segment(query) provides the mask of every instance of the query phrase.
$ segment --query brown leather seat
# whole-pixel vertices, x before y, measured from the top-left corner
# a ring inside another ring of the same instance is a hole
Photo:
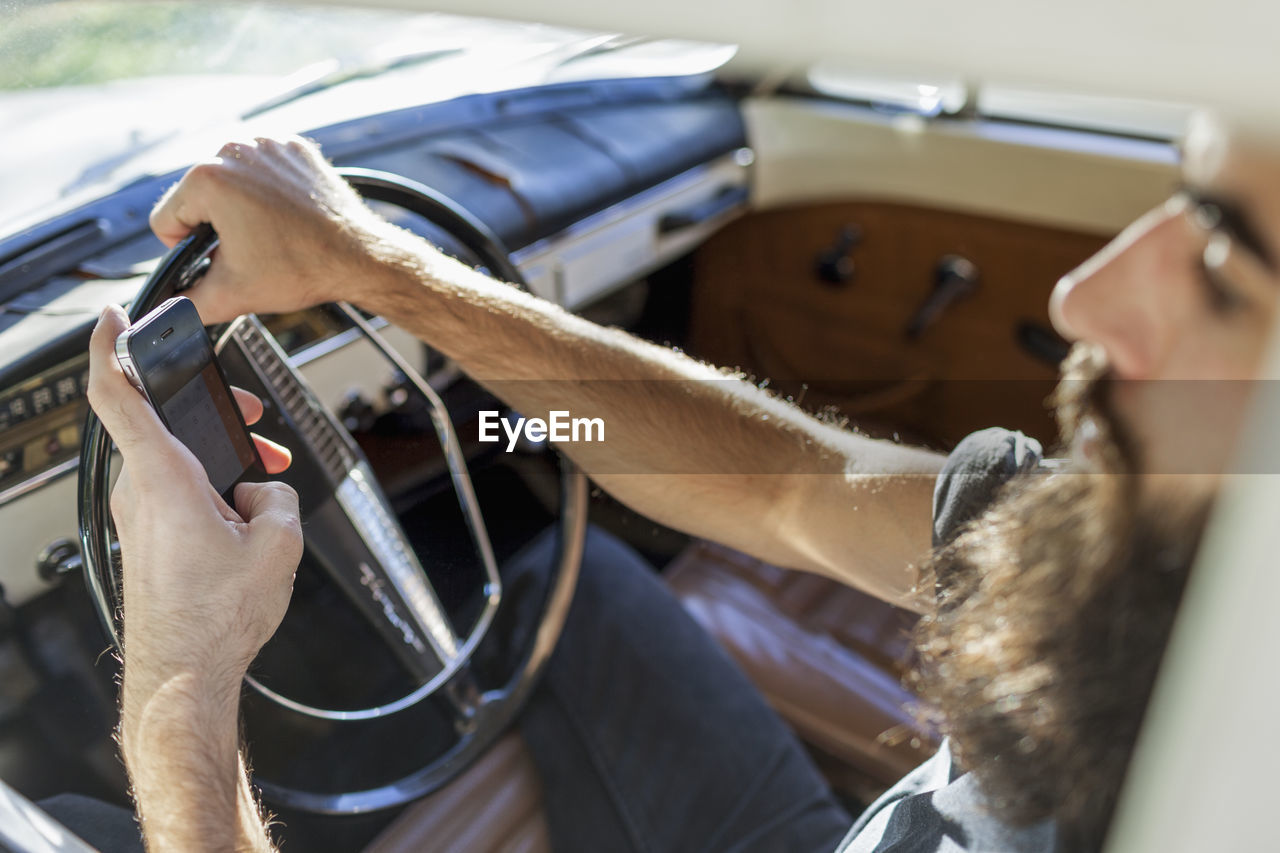
[[[765,696],[806,742],[846,765],[853,772],[837,774],[832,781],[861,798],[890,785],[931,753],[935,743],[919,730],[909,709],[911,697],[898,681],[909,651],[909,632],[916,617],[869,596],[817,576],[780,569],[721,546],[700,542],[689,547],[667,568],[667,582],[694,617],[732,654]],[[367,853],[404,853],[422,850],[518,853],[541,853],[550,849],[537,774],[519,734],[509,733],[450,786],[410,806],[367,849]]]
[[[910,633],[917,617],[863,593],[815,575],[781,569],[719,545],[704,542],[691,545],[667,568],[667,581],[696,620],[729,651],[768,700],[806,742],[850,766],[861,778],[844,779],[857,797],[889,786],[931,754],[936,745],[932,736],[920,729],[912,709],[912,695],[899,683],[910,654]]]
[[[542,804],[540,783],[530,757],[519,735],[513,731],[505,735],[462,775],[445,788],[411,805],[366,848],[366,853],[419,853],[426,850],[449,853],[548,853],[550,847]]]

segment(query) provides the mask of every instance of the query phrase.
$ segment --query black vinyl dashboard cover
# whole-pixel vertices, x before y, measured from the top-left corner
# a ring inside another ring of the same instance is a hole
[[[336,164],[390,171],[437,189],[483,220],[512,251],[558,232],[574,222],[678,174],[746,144],[746,130],[735,99],[704,79],[654,78],[553,86],[473,95],[340,123],[306,132]],[[0,388],[83,350],[83,336],[93,317],[41,310],[53,292],[62,296],[99,270],[122,272],[163,254],[163,245],[149,233],[146,214],[182,170],[137,180],[105,196],[8,235],[0,235],[0,339],[42,342],[42,346],[0,347]],[[16,338],[8,333],[20,322],[25,328]]]

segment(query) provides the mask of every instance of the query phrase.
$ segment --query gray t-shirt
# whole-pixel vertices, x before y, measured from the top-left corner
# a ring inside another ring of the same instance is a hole
[[[975,778],[955,766],[948,742],[944,740],[937,753],[898,782],[861,815],[838,849],[842,853],[1018,853],[1050,853],[1056,848],[1053,824],[1046,821],[1030,827],[1008,827],[992,815]],[[1000,429],[989,429],[969,435],[952,451],[935,487],[933,536],[935,548],[948,542],[964,523],[976,517],[989,506],[999,488],[1015,475],[1038,467],[1042,453],[1039,443],[1019,433]]]

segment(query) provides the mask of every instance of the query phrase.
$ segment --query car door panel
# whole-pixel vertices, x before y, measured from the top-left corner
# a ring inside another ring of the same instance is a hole
[[[1105,238],[1082,232],[897,203],[833,201],[760,212],[733,223],[706,243],[696,256],[690,351],[715,363],[737,367],[812,410],[831,407],[873,433],[901,435],[945,449],[973,430],[998,423],[1050,441],[1055,431],[1044,402],[1055,382],[1055,367],[1025,341],[1029,330],[1052,342],[1046,304],[1055,280],[1103,246]],[[940,310],[934,321],[913,338],[907,327],[934,290],[940,262],[959,256],[973,263],[978,279],[973,291]],[[853,273],[841,284],[824,280],[815,267],[848,228],[861,235],[847,255]]]

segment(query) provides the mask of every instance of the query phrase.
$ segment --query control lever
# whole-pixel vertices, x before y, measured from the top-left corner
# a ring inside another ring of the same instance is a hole
[[[818,253],[815,259],[814,270],[817,277],[820,281],[833,286],[843,285],[851,281],[857,269],[851,251],[862,242],[862,230],[857,225],[849,224],[840,230],[832,246]]]
[[[911,340],[918,339],[923,332],[940,318],[943,312],[953,304],[975,292],[979,283],[979,271],[974,263],[959,255],[946,255],[939,262],[935,270],[933,290],[912,317],[905,329],[905,336]]]

